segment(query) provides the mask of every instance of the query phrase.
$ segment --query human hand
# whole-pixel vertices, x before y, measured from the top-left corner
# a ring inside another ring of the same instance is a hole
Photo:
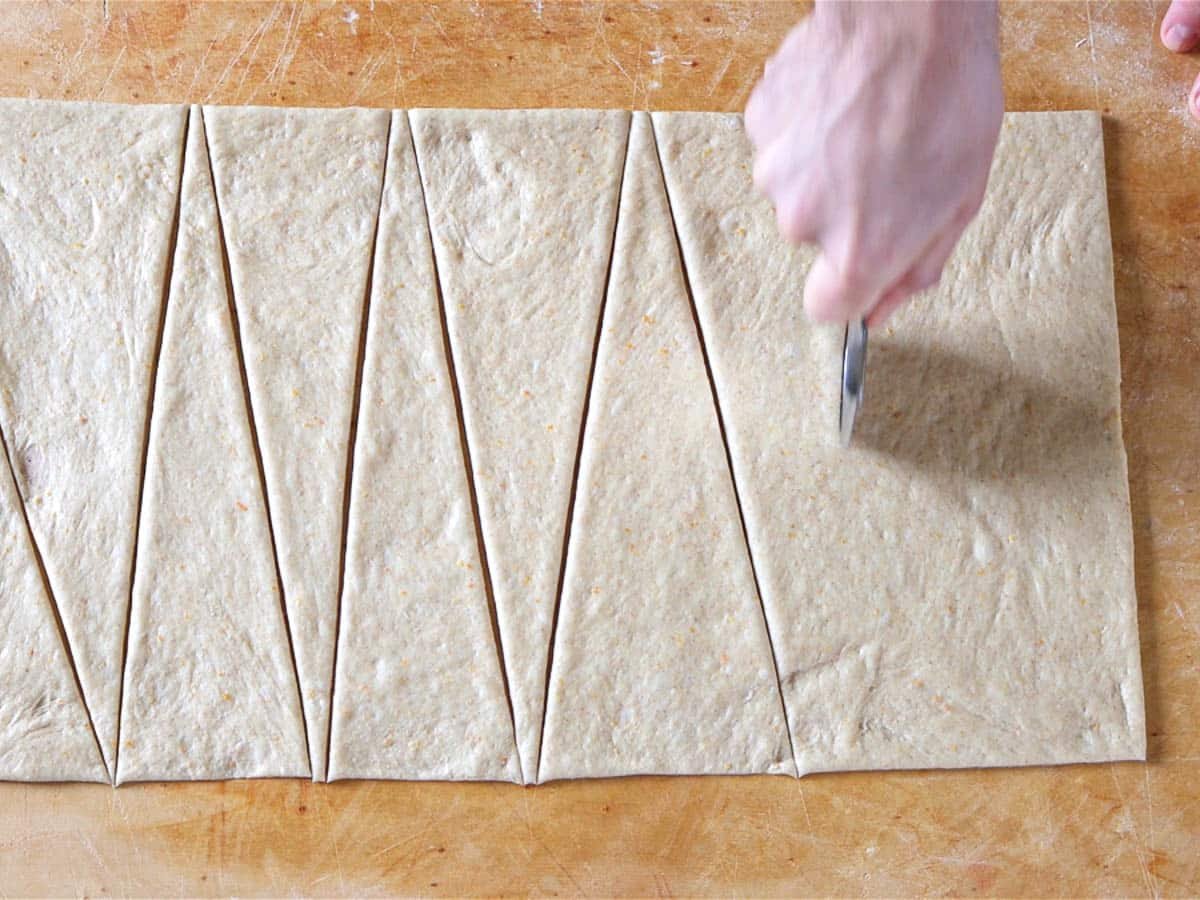
[[[996,3],[893,2],[864,4],[818,0],[814,13],[790,32],[767,67],[747,106],[744,123],[755,148],[754,182],[773,201],[780,230],[791,241],[817,243],[821,250],[805,284],[804,304],[809,317],[818,321],[847,321],[860,315],[877,325],[913,294],[936,284],[947,259],[982,203],[1003,113]]]
[[[1200,0],[1173,0],[1163,20],[1160,30],[1161,39],[1166,47],[1174,52],[1185,53],[1200,47]],[[1200,76],[1198,76],[1190,91],[1188,105],[1193,117],[1200,121]]]

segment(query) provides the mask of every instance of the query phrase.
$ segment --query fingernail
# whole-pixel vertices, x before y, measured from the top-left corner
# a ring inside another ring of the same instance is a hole
[[[1168,49],[1174,52],[1181,52],[1190,44],[1194,37],[1194,33],[1192,29],[1185,25],[1181,24],[1176,24],[1169,29],[1164,37],[1164,42]]]

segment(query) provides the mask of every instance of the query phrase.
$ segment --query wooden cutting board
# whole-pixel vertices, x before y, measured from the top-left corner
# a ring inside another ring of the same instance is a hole
[[[380,894],[384,893],[691,894],[1200,894],[1200,126],[1189,120],[1184,101],[1200,59],[1172,57],[1156,41],[1163,5],[1137,3],[1007,5],[1003,11],[1004,70],[1009,109],[1103,109],[1122,357],[1125,440],[1129,451],[1150,763],[1015,770],[827,775],[805,778],[641,778],[524,788],[510,785],[256,782],[108,787],[0,785],[0,894]],[[0,5],[0,95],[144,102],[385,106],[561,106],[733,110],[742,108],[765,59],[804,9],[791,4],[677,3],[555,5],[544,2],[415,4],[127,3]]]

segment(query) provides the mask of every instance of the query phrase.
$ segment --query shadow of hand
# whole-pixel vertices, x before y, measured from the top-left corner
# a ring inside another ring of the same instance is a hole
[[[901,461],[904,466],[934,474],[955,472],[983,480],[1052,478],[1097,462],[1097,452],[1107,448],[1116,433],[1110,426],[1120,410],[1099,408],[1095,402],[1067,396],[1045,379],[1004,368],[997,368],[941,347],[884,339],[872,342],[864,403],[855,432],[855,444],[869,452]]]

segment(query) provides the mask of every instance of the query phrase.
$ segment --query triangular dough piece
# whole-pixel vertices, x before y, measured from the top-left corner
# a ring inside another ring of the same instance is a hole
[[[367,276],[381,190],[389,113],[384,110],[324,110],[206,107],[204,111],[244,350],[251,400],[265,472],[271,514],[303,702],[314,779],[324,780],[341,558],[345,484]]]
[[[17,484],[56,599],[87,704],[110,772],[115,751],[122,661],[150,382],[161,317],[162,294],[179,185],[186,113],[183,107],[38,102],[0,99],[0,130],[7,148],[0,158],[0,426],[7,435]]]
[[[552,671],[540,776],[542,780],[654,773],[795,772],[772,655],[739,518],[736,499],[682,273],[648,115],[638,112],[634,117],[608,297],[587,424]]]
[[[0,651],[0,781],[80,781],[105,782],[109,780],[62,644],[19,505],[20,501],[9,468],[7,457],[0,451]]]
[[[330,778],[476,779],[520,781],[517,752],[493,634],[443,336],[427,226],[407,118],[397,111],[393,120],[368,324],[360,417],[355,451],[329,773]]]
[[[152,418],[125,676],[117,782],[309,775],[298,693],[273,560],[268,522],[251,435],[224,276],[215,202],[200,110],[192,109],[185,166],[179,230]]]
[[[422,174],[475,479],[485,551],[491,577],[523,771],[529,780],[535,775],[541,731],[547,659],[582,412],[611,247],[629,113],[617,111],[514,111],[414,110],[411,117]]]
[[[716,382],[785,693],[799,770],[1007,765],[1141,758],[1145,744],[1125,457],[1121,440],[1118,354],[1100,120],[1094,113],[1010,114],[1005,121],[984,209],[964,237],[935,295],[919,298],[871,336],[865,402],[850,450],[836,446],[841,329],[815,329],[804,321],[800,300],[809,254],[789,250],[778,237],[770,205],[752,192],[750,151],[737,116],[655,113],[671,197]]]

